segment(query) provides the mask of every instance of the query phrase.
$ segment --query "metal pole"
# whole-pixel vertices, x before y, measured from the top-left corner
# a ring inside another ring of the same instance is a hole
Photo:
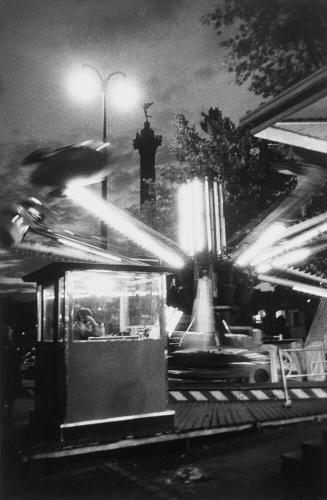
[[[126,76],[124,72],[116,71],[109,74],[106,78],[102,78],[98,72],[101,81],[102,89],[102,105],[103,127],[103,142],[107,144],[107,121],[108,123],[107,116],[107,103],[108,85],[111,78],[116,75],[120,75],[125,78]],[[102,198],[107,201],[107,176],[102,181]],[[107,226],[106,226],[103,234],[107,242]]]
[[[102,137],[104,143],[107,143],[107,93],[109,81],[112,77],[116,75],[120,75],[126,77],[125,73],[119,71],[111,72],[105,79],[101,74],[94,66],[88,64],[84,64],[83,67],[87,67],[96,73],[99,79],[101,85],[102,93],[102,118],[103,132]],[[100,234],[102,238],[102,246],[107,250],[108,244],[108,231],[107,224],[101,221],[100,226]],[[107,175],[101,182],[101,195],[103,200],[107,200]]]
[[[103,120],[103,142],[106,143],[107,141],[107,91],[105,87],[105,85],[102,92],[102,100]]]
[[[282,350],[279,346],[278,348],[278,352],[281,370],[283,387],[285,395],[285,401],[284,406],[286,407],[290,407],[292,404],[292,402],[289,397],[288,393],[287,384],[284,368],[282,354]]]

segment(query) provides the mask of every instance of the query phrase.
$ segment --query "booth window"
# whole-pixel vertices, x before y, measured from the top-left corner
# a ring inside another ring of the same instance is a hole
[[[104,272],[95,271],[81,272],[71,272],[72,278],[72,292],[74,321],[73,326],[73,339],[81,341],[86,340],[96,341],[100,338],[107,338],[113,340],[133,340],[160,339],[160,317],[163,301],[163,277],[158,274],[149,273],[121,272],[110,271]]]
[[[43,341],[48,342],[52,342],[54,339],[54,330],[55,308],[55,285],[51,284],[43,287],[43,326],[42,330],[43,334]]]

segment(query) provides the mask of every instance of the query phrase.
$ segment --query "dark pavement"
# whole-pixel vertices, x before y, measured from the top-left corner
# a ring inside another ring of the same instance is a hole
[[[15,415],[18,420],[9,426],[3,422],[2,431],[1,500],[19,500],[100,499],[120,500],[163,499],[169,500],[198,498],[212,500],[257,499],[266,500],[288,498],[306,499],[323,498],[301,490],[296,482],[293,489],[286,489],[281,473],[281,454],[298,449],[300,441],[318,437],[321,429],[327,427],[327,422],[314,415],[315,410],[311,408],[312,421],[280,426],[276,420],[275,425],[264,427],[255,425],[242,432],[232,432],[193,439],[182,439],[171,442],[129,449],[52,460],[36,461],[30,464],[22,463],[17,452],[27,444],[26,425],[29,411],[33,404],[32,398],[23,397],[17,401]],[[306,415],[313,404],[318,413],[327,402],[319,399],[313,401],[298,401],[293,403],[291,411],[297,416],[304,404]],[[268,409],[282,402],[265,401],[254,404],[262,406],[262,415],[267,415]],[[234,402],[233,411],[240,416],[251,403]],[[194,409],[188,413],[195,419],[199,409]],[[220,413],[231,414],[219,403]]]

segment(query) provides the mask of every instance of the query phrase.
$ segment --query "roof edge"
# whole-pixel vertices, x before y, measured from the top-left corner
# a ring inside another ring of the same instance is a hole
[[[327,66],[324,67],[294,85],[266,103],[244,116],[240,120],[240,127],[249,127],[253,134],[258,132],[278,120],[279,121],[293,113],[314,102],[319,98],[327,95]]]

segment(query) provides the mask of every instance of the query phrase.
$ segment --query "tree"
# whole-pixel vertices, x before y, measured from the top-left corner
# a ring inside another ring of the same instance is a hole
[[[175,161],[161,166],[157,167],[156,198],[156,206],[151,202],[145,203],[140,211],[134,207],[133,214],[138,216],[141,220],[175,240],[177,228],[176,219],[177,209],[176,204],[176,190],[180,184],[193,177],[203,178],[209,174],[219,177],[223,184],[225,203],[225,208],[228,236],[234,233],[265,209],[293,188],[295,184],[295,178],[287,178],[273,171],[270,166],[276,159],[276,153],[272,153],[266,146],[265,142],[252,138],[248,133],[237,128],[229,118],[223,116],[220,110],[216,108],[210,108],[208,113],[202,113],[202,120],[200,124],[203,133],[199,133],[194,125],[190,125],[184,115],[176,115],[175,122],[176,135],[170,147],[170,151]]]
[[[203,22],[213,26],[220,40],[220,45],[227,50],[226,61],[229,71],[235,73],[235,82],[239,85],[249,82],[249,90],[264,97],[274,96],[307,76],[327,63],[327,2],[323,0],[224,0],[224,2],[202,18]]]

